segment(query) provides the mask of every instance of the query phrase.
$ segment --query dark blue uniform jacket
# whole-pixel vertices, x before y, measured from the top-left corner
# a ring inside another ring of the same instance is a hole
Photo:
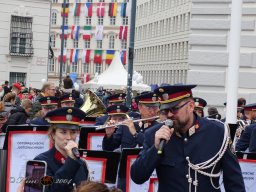
[[[131,168],[131,177],[134,182],[138,184],[141,184],[148,180],[154,170],[156,170],[159,181],[159,185],[158,192],[189,192],[189,185],[186,176],[188,173],[188,164],[185,157],[189,157],[191,162],[194,164],[204,162],[215,156],[215,155],[219,150],[221,146],[223,138],[224,128],[222,124],[213,120],[209,120],[204,118],[196,117],[198,125],[194,134],[190,134],[179,135],[174,133],[169,141],[165,146],[163,156],[159,156],[154,145],[155,132],[162,126],[155,126],[146,131],[145,134],[144,148],[143,149],[134,163]],[[227,192],[245,192],[244,182],[241,174],[241,170],[236,157],[233,153],[232,154],[228,146],[228,148],[224,155],[215,168],[214,173],[217,173],[221,168],[223,172],[224,185]],[[198,185],[197,192],[220,192],[220,190],[212,187],[209,177],[198,174]],[[217,187],[218,185],[219,178],[213,180],[213,181]],[[194,171],[191,169],[191,176],[194,181]],[[194,192],[194,188],[192,184],[192,191]],[[207,169],[208,174],[211,171]]]
[[[248,149],[249,147],[250,140],[252,132],[253,129],[256,128],[256,124],[254,124],[256,123],[252,124],[246,127],[244,131],[237,142],[235,148],[236,151],[244,151]]]
[[[108,138],[105,136],[103,139],[102,146],[103,150],[110,151],[112,151],[120,147],[123,148],[135,148],[138,144],[138,146],[142,146],[144,141],[144,132],[146,129],[150,129],[150,127],[144,129],[143,124],[141,128],[138,123],[136,123],[134,124],[137,132],[138,133],[136,137],[133,136],[130,132],[128,127],[124,125],[120,125],[116,131],[112,136]],[[159,122],[153,121],[151,125],[152,126],[153,126]]]
[[[56,149],[54,146],[53,148],[37,156],[35,159],[36,160],[46,161],[47,165],[47,174],[45,175],[52,176],[55,181],[60,181],[60,179],[62,179],[70,181],[70,183],[69,184],[65,183],[60,184],[54,183],[51,185],[47,186],[45,192],[71,192],[73,189],[73,183],[75,183],[77,187],[81,182],[87,180],[88,176],[88,170],[86,164],[81,160],[75,160],[69,157],[66,160],[64,164],[59,163],[54,157],[55,151],[56,153]]]
[[[250,137],[249,152],[254,152],[255,154],[256,150],[256,126],[255,126],[252,131],[251,137]]]
[[[33,119],[30,123],[30,124],[35,125],[50,125],[48,121],[47,121],[43,118],[37,118]]]

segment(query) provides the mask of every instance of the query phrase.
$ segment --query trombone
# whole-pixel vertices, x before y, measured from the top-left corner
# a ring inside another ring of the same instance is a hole
[[[100,130],[108,128],[117,126],[121,125],[125,125],[124,122],[121,122],[116,124],[110,125],[106,125],[94,126],[96,130]],[[133,123],[143,121],[152,120],[157,119],[160,117],[158,116],[154,116],[152,117],[141,119],[135,119],[134,118]]]

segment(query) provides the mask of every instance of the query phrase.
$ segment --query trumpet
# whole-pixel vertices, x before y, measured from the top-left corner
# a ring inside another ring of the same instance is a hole
[[[100,130],[108,128],[117,126],[121,125],[125,125],[124,122],[121,122],[116,124],[110,125],[105,125],[95,126],[96,131],[97,130]],[[154,116],[152,117],[141,119],[135,119],[134,118],[133,123],[143,121],[152,120],[157,119],[160,117],[158,116]]]

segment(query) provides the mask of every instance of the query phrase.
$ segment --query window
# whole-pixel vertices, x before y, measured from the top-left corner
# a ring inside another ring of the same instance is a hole
[[[102,17],[98,17],[98,25],[103,25],[104,21],[104,18]]]
[[[68,25],[68,17],[64,17],[64,25]]]
[[[110,49],[114,49],[115,41],[115,36],[113,35],[112,34],[109,38],[109,47]]]
[[[111,0],[111,2],[117,2],[117,0]]]
[[[89,73],[89,64],[87,63],[83,63],[83,71],[84,75],[85,73]]]
[[[124,38],[121,42],[121,48],[123,49],[127,49],[127,42]]]
[[[22,82],[26,83],[26,73],[20,73],[14,72],[10,72],[10,79],[9,84],[11,85],[16,82]]]
[[[128,17],[123,17],[122,20],[122,24],[124,25],[128,25]]]
[[[58,3],[58,0],[52,0],[52,3]]]
[[[80,20],[79,16],[74,16],[74,25],[79,25],[79,20]]]
[[[88,0],[88,2],[93,2],[93,0]]]
[[[86,25],[91,25],[91,17],[86,17]]]
[[[51,47],[55,47],[56,42],[56,38],[55,35],[51,35],[50,40],[50,45]]]
[[[78,67],[78,63],[72,63],[71,66],[71,72],[75,72],[76,74]]]
[[[73,43],[74,48],[78,48],[78,40],[74,40]]]
[[[102,40],[97,40],[97,48],[100,48],[101,50],[102,46]]]
[[[98,63],[97,63],[93,66],[95,66],[95,73],[96,73],[100,74],[101,72],[101,68],[102,64]]]
[[[112,17],[110,17],[110,25],[115,25],[116,21],[116,17],[114,16]]]
[[[85,48],[90,48],[90,40],[85,40]]]
[[[99,0],[99,2],[104,2],[104,0]]]
[[[64,47],[67,48],[67,39],[64,39]]]
[[[54,72],[54,59],[52,58],[53,59],[49,59],[48,66],[48,72]]]
[[[33,55],[33,48],[32,43],[33,39],[32,26],[32,17],[25,17],[15,16],[11,16],[11,23],[10,42],[10,54],[13,55],[18,55],[29,56]]]
[[[56,25],[57,21],[57,13],[56,12],[52,12],[51,24],[54,25]]]

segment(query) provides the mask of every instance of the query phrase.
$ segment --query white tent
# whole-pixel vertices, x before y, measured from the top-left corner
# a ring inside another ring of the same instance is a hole
[[[123,89],[128,86],[127,85],[127,79],[128,73],[124,67],[121,61],[120,55],[119,51],[116,51],[114,57],[110,66],[101,74],[85,84],[85,88],[89,88],[93,90],[94,90],[101,86],[105,89]],[[150,90],[150,86],[141,83],[137,83],[133,80],[132,84],[132,88],[133,90],[142,91],[146,91]]]

